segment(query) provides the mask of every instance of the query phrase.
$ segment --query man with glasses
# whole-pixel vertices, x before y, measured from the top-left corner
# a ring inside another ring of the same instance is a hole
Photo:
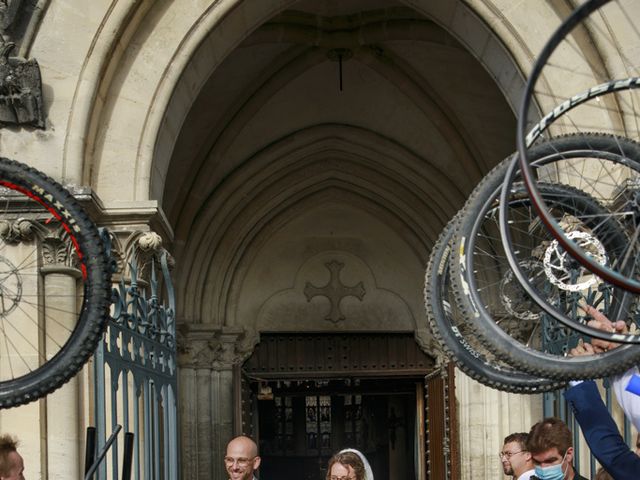
[[[256,443],[250,438],[246,436],[239,436],[234,438],[228,443],[226,453],[224,460],[226,470],[229,476],[229,480],[248,480],[255,479],[254,473],[260,466],[261,459],[258,455],[258,448]]]
[[[505,475],[510,475],[513,480],[528,480],[534,475],[534,468],[531,455],[525,448],[528,433],[520,432],[522,433],[513,433],[505,437],[502,451],[498,453],[503,469]]]

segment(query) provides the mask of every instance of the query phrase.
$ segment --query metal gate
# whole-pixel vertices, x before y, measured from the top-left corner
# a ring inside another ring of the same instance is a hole
[[[174,480],[178,478],[177,390],[175,320],[175,298],[169,270],[167,251],[159,250],[144,267],[149,269],[148,282],[139,278],[140,268],[135,259],[129,265],[130,277],[127,281],[123,278],[117,288],[113,289],[112,312],[105,334],[96,351],[94,362],[95,421],[98,452],[103,448],[109,435],[121,424],[124,432],[133,432],[132,479]],[[123,436],[119,435],[97,471],[97,479],[119,479],[123,466]]]

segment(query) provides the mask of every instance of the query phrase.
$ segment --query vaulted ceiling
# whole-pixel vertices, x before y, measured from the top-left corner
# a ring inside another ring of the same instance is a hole
[[[273,17],[251,32],[211,74],[185,117],[173,151],[162,194],[162,204],[176,233],[176,252],[189,267],[194,288],[205,289],[211,286],[207,265],[218,264],[217,254],[228,261],[275,221],[281,225],[300,214],[298,206],[304,204],[308,210],[329,203],[360,204],[403,234],[408,245],[424,260],[440,231],[483,175],[513,150],[515,131],[514,114],[493,77],[461,42],[431,19],[401,3],[383,0],[318,1],[304,0]]]

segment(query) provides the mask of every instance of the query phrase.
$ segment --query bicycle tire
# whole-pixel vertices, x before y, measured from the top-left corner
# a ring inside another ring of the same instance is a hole
[[[556,137],[550,142],[538,145],[533,149],[532,164],[534,171],[539,167],[548,168],[552,166],[556,171],[568,170],[555,164],[570,163],[581,157],[587,157],[599,162],[599,173],[617,169],[620,174],[625,168],[640,178],[640,145],[632,140],[605,134],[585,133]],[[510,193],[512,185],[519,172],[517,168],[519,164],[517,156],[513,156],[506,173],[500,197],[500,232],[506,256],[512,270],[529,295],[550,315],[560,322],[569,325],[590,336],[619,343],[640,343],[640,334],[629,334],[610,333],[590,328],[583,324],[573,323],[548,304],[528,282],[515,257],[504,204]],[[608,212],[600,217],[598,228],[619,225],[619,229],[632,230],[635,223],[632,215],[622,209],[614,210],[610,204],[604,208]],[[628,239],[631,233],[622,233],[627,240],[621,243],[617,252],[608,252],[611,260],[625,255],[629,252],[630,245]],[[598,192],[598,179],[590,178],[584,182],[592,192],[602,199],[600,204],[608,204],[605,194]],[[624,319],[625,311],[624,305],[619,305],[618,309],[611,309],[613,319]],[[585,167],[586,163],[581,163],[580,171],[597,170]],[[611,190],[613,185],[605,185],[603,190]],[[604,166],[605,161],[614,164],[609,167]],[[631,178],[628,172],[621,176]],[[625,155],[620,155],[619,150],[625,151]]]
[[[563,352],[552,354],[539,350],[543,347],[538,344],[538,349],[529,347],[526,343],[521,343],[500,327],[485,304],[486,300],[479,295],[475,279],[477,266],[473,259],[474,242],[487,212],[492,205],[495,209],[495,200],[500,192],[506,169],[510,163],[508,159],[491,171],[481,182],[470,196],[456,225],[456,235],[454,241],[454,257],[450,265],[452,272],[452,280],[456,302],[467,319],[471,323],[481,342],[498,357],[527,373],[560,381],[583,378],[596,378],[622,371],[636,363],[640,357],[640,349],[627,345],[596,356],[566,357]],[[589,205],[594,201],[587,196],[583,196],[579,190],[560,185],[548,186],[544,188],[558,189],[558,199],[566,198],[568,203],[577,202]],[[560,342],[570,341],[569,336],[574,335],[570,330],[555,330]],[[518,202],[530,202],[522,184]],[[503,245],[498,234],[494,247],[499,248]],[[601,208],[595,201],[592,208],[596,209]],[[574,336],[572,342],[578,339]]]
[[[454,233],[454,218],[443,230],[432,249],[426,271],[424,293],[427,316],[431,331],[447,356],[455,363],[458,368],[471,378],[491,388],[511,393],[534,394],[557,390],[564,387],[564,383],[557,382],[546,378],[535,377],[514,368],[498,359],[471,335],[465,335],[466,320],[454,312],[455,303],[450,300],[451,293],[449,273],[449,262],[451,254],[451,243]]]
[[[82,367],[93,353],[104,331],[110,308],[110,274],[107,257],[98,230],[76,199],[63,187],[51,178],[33,168],[12,160],[0,157],[0,231],[0,259],[5,269],[0,277],[0,351],[4,365],[0,382],[0,409],[24,404],[45,396],[69,381]],[[50,232],[52,228],[60,232],[50,264],[44,264],[35,239],[25,240],[34,231]],[[69,288],[55,295],[53,291],[46,292],[44,276],[53,273],[67,277]],[[68,258],[71,266],[59,267],[54,262],[61,258]],[[32,341],[35,334],[37,342]]]
[[[640,87],[640,81],[637,76],[624,79],[610,81],[593,87],[588,91],[564,102],[544,117],[528,134],[526,124],[533,98],[535,87],[543,71],[553,54],[572,31],[593,13],[608,4],[612,0],[588,0],[574,10],[570,16],[559,26],[546,43],[533,66],[525,87],[519,110],[516,142],[522,175],[534,207],[549,230],[562,246],[567,251],[584,266],[607,281],[636,294],[640,292],[640,275],[635,268],[625,272],[599,264],[595,261],[565,234],[564,230],[551,215],[537,186],[532,167],[530,166],[529,149],[539,133],[561,117],[574,106],[574,99],[578,100],[576,104],[606,93]],[[640,238],[640,228],[637,229],[636,238]],[[637,112],[633,111],[634,116],[637,117]]]

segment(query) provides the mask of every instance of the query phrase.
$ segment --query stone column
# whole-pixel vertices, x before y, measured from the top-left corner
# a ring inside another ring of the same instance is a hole
[[[43,239],[42,246],[43,265],[40,271],[44,277],[44,338],[45,352],[47,360],[59,352],[60,348],[68,339],[70,334],[78,320],[77,311],[77,280],[81,275],[80,270],[72,266],[74,261],[67,253],[64,242],[55,236]],[[79,466],[81,461],[80,447],[82,443],[79,431],[81,420],[78,416],[79,409],[79,380],[77,375],[60,388],[46,397],[47,453],[47,470],[49,479],[67,479],[80,478]]]
[[[79,417],[79,380],[76,376],[60,388],[47,396],[45,400],[46,406],[47,468],[48,478],[52,480],[64,480],[80,478],[81,454],[80,450],[81,440],[79,429],[82,423]],[[41,271],[44,275],[45,314],[44,319],[46,357],[50,360],[59,350],[60,344],[68,339],[69,334],[77,322],[76,280],[80,275],[80,270],[61,264],[56,264],[54,260],[50,264],[43,267]],[[46,260],[46,240],[44,250]]]
[[[244,337],[244,331],[236,328],[222,327],[206,324],[191,324],[182,326],[178,341],[179,359],[179,387],[180,449],[181,477],[196,480],[222,480],[227,478],[223,463],[227,442],[233,435],[234,402],[233,391],[233,366],[246,360],[248,353],[239,341]]]
[[[542,418],[542,395],[521,395],[499,391],[486,387],[456,369],[456,395],[458,403],[459,427],[461,458],[461,480],[470,480],[478,478],[502,478],[502,468],[497,455],[504,439],[508,434],[516,432],[528,432],[533,424]]]

